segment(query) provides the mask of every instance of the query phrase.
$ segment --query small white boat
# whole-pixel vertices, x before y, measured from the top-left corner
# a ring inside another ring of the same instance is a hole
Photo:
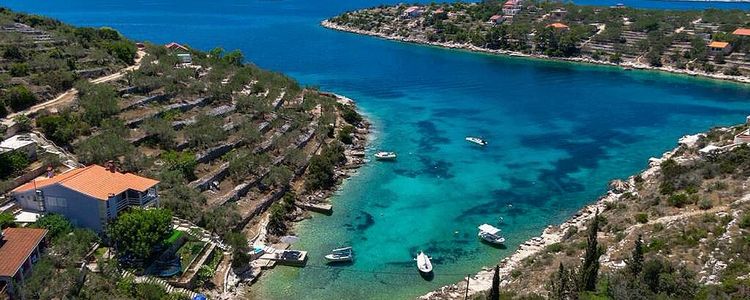
[[[488,142],[480,138],[476,137],[466,137],[465,140],[482,146],[486,146],[488,143]]]
[[[432,265],[430,261],[430,257],[429,257],[421,251],[420,252],[415,260],[417,261],[417,266],[420,272],[424,273],[428,273],[432,272]]]
[[[500,234],[501,230],[491,225],[487,224],[483,224],[478,227],[479,231],[477,236],[490,243],[497,244],[502,244],[505,242],[505,238]]]
[[[396,159],[397,156],[395,152],[390,152],[383,151],[376,153],[374,156],[379,160],[392,160]]]
[[[343,247],[345,248],[340,248],[332,250],[331,253],[325,256],[325,259],[329,261],[330,262],[345,262],[352,261],[353,259],[353,251],[351,247]]]

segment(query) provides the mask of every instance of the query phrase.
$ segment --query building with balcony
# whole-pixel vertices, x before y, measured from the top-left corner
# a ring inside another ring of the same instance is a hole
[[[11,191],[11,196],[19,206],[25,210],[42,213],[55,213],[63,215],[71,221],[74,225],[91,229],[97,232],[103,231],[109,221],[117,217],[119,213],[129,207],[141,207],[158,206],[158,181],[128,173],[120,173],[112,164],[106,168],[98,165],[92,165],[84,168],[74,169],[67,172],[46,178],[38,178],[22,185]]]
[[[33,265],[41,258],[41,249],[44,244],[44,240],[48,231],[46,229],[28,228],[5,228],[0,235],[0,299],[8,295],[12,300],[17,293],[17,284],[21,284],[32,273]]]

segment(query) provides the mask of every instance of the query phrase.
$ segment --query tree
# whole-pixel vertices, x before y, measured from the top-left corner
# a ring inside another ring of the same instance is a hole
[[[565,268],[561,261],[559,265],[558,272],[552,274],[546,288],[548,292],[548,298],[552,300],[563,300],[576,299],[577,293],[575,285],[571,272]]]
[[[149,257],[156,246],[161,245],[165,239],[169,237],[172,231],[172,226],[171,213],[164,209],[144,209],[136,208],[119,216],[115,222],[110,225],[107,232],[117,250],[117,254],[121,259],[125,258],[127,262],[134,262],[129,260],[129,257],[136,261],[143,260]]]
[[[227,243],[232,249],[232,267],[237,268],[242,267],[246,267],[250,260],[249,254],[250,248],[247,239],[243,233],[239,232],[231,231],[224,236],[224,238]]]
[[[173,150],[167,151],[169,152],[162,153],[160,157],[164,160],[166,164],[169,169],[174,170],[181,172],[186,179],[190,181],[194,180],[196,177],[194,173],[196,167],[198,163],[194,154],[190,152],[178,152]]]
[[[580,270],[580,282],[581,290],[586,291],[593,291],[596,289],[596,285],[599,267],[599,258],[602,254],[602,250],[598,246],[597,236],[599,228],[599,212],[597,210],[589,226],[588,231],[587,246],[584,257],[584,261]]]
[[[93,126],[99,126],[102,120],[119,112],[119,107],[117,101],[117,92],[112,85],[104,84],[92,84],[87,82],[78,85],[79,97],[79,103],[84,110],[83,119]]]
[[[87,229],[75,228],[70,233],[58,235],[56,239],[50,248],[50,252],[55,254],[51,258],[57,267],[76,267],[84,258],[93,245],[98,239],[97,235],[92,231]]]
[[[225,138],[227,133],[222,129],[223,121],[220,117],[205,115],[199,115],[196,119],[195,123],[190,125],[185,128],[185,135],[192,146],[207,148],[212,146],[219,141],[223,140]]]
[[[4,212],[0,212],[0,229],[4,229],[10,227],[15,227],[15,217],[10,213]]]
[[[27,156],[24,152],[14,150],[0,154],[0,179],[4,179],[16,175],[23,170],[28,166],[30,162]]]
[[[136,55],[137,51],[135,45],[130,42],[124,41],[114,41],[107,45],[108,53],[113,56],[119,60],[129,65],[134,63],[134,59]]]
[[[154,141],[158,144],[164,149],[173,149],[176,143],[175,144],[176,133],[171,123],[163,118],[150,118],[144,122],[143,127],[147,135],[152,136]]]
[[[233,204],[229,205],[223,205],[215,209],[210,211],[203,216],[202,222],[205,228],[210,231],[222,236],[226,235],[230,230],[240,222],[242,218],[238,211],[237,207]]]
[[[5,94],[4,99],[5,103],[9,105],[14,111],[20,111],[27,108],[31,106],[37,102],[37,98],[29,89],[22,85],[19,85],[9,88]]]
[[[62,235],[71,232],[73,229],[72,223],[63,216],[59,214],[50,213],[40,218],[35,222],[34,226],[39,228],[43,228],[48,230],[48,236],[53,240]]]
[[[499,267],[497,264],[494,269],[494,273],[493,277],[492,286],[490,293],[487,299],[490,300],[499,300],[500,296],[500,292],[499,287],[500,283],[499,274]]]
[[[162,207],[169,210],[178,216],[194,222],[199,221],[201,216],[201,206],[207,203],[206,197],[195,189],[189,187],[181,183],[161,193],[161,198],[160,202]]]
[[[643,268],[644,253],[643,248],[642,241],[642,237],[640,233],[634,243],[634,247],[632,253],[631,258],[628,263],[628,268],[631,274],[635,279],[639,276]]]

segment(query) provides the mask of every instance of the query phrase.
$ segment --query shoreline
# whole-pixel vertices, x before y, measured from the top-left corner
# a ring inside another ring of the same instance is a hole
[[[575,227],[579,230],[587,227],[587,223],[591,220],[597,211],[604,211],[606,203],[617,201],[625,194],[635,192],[635,177],[639,176],[646,181],[660,171],[661,162],[674,157],[683,142],[706,133],[699,133],[692,135],[686,135],[679,139],[677,146],[671,150],[664,152],[660,158],[653,157],[649,159],[648,168],[636,174],[630,176],[624,181],[627,188],[623,189],[610,185],[604,195],[599,197],[596,201],[583,207],[561,224],[557,225],[549,225],[542,231],[541,235],[532,237],[520,244],[515,252],[499,261],[500,288],[506,286],[510,283],[512,271],[526,258],[544,251],[548,245],[554,244],[562,241],[568,229]],[[462,281],[457,283],[446,285],[424,295],[418,297],[418,299],[428,300],[447,299],[463,299],[467,289],[466,284],[466,276]],[[486,266],[470,278],[468,297],[491,290],[494,274],[494,268]]]
[[[395,35],[391,35],[358,29],[333,23],[326,19],[319,23],[323,27],[339,31],[382,38],[389,40],[413,44],[423,45],[456,50],[463,50],[478,53],[508,57],[524,58],[544,61],[563,62],[596,66],[605,66],[614,67],[624,70],[628,70],[632,69],[637,70],[659,72],[692,77],[703,79],[744,84],[750,83],[750,76],[738,76],[726,75],[718,73],[709,73],[671,67],[655,67],[640,63],[634,62],[625,62],[618,64],[607,61],[581,57],[553,57],[541,54],[529,54],[516,51],[498,49],[498,50],[484,48],[472,45],[467,43],[463,44],[448,42],[431,42],[423,39],[406,37]]]

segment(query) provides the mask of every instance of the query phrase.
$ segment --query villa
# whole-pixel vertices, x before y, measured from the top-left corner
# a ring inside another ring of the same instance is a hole
[[[40,213],[55,213],[63,215],[75,225],[91,229],[97,232],[101,232],[109,221],[117,217],[119,213],[129,207],[141,207],[158,206],[158,200],[157,187],[158,181],[128,173],[122,173],[117,171],[113,164],[108,164],[107,168],[97,165],[93,165],[83,168],[75,169],[49,178],[35,179],[12,190],[10,194],[17,204],[25,210]]]
[[[13,299],[17,291],[14,283],[23,283],[25,278],[30,276],[33,266],[40,258],[44,240],[48,232],[46,229],[26,228],[5,228],[0,235],[0,266],[0,298],[7,296]]]
[[[550,15],[553,20],[561,21],[564,19],[567,14],[567,10],[559,8],[554,10],[553,10]]]
[[[741,36],[745,37],[750,36],[750,28],[737,28],[732,34],[734,35]]]
[[[423,14],[423,10],[421,7],[417,6],[410,6],[412,7],[408,7],[404,12],[403,16],[407,18],[412,18],[421,16],[422,12]]]
[[[502,8],[503,14],[512,16],[515,15],[520,12],[522,6],[521,5],[521,1],[519,0],[509,0],[507,1],[506,1]]]
[[[727,55],[731,53],[732,49],[732,47],[728,42],[712,41],[708,46],[709,50],[712,55],[722,54]]]
[[[499,25],[497,24],[502,24],[505,20],[504,16],[500,15],[495,15],[491,16],[488,22],[490,24]]]

